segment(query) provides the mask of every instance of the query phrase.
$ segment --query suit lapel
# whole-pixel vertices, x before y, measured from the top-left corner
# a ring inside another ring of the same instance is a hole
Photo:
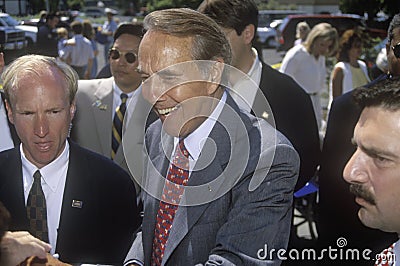
[[[222,196],[221,191],[225,186],[228,177],[232,180],[232,176],[223,174],[225,167],[229,161],[231,150],[231,143],[235,142],[237,138],[237,122],[231,121],[239,118],[232,116],[231,106],[238,114],[238,108],[231,97],[228,95],[225,106],[218,120],[221,123],[216,123],[211,132],[201,152],[200,157],[196,163],[195,168],[200,168],[201,170],[192,172],[188,184],[189,189],[186,189],[181,204],[189,207],[181,206],[177,210],[165,250],[163,259],[163,263],[165,263],[182,240],[188,233],[206,210],[212,203],[212,199],[215,199],[218,194]],[[209,159],[215,148],[216,143],[217,150],[213,160],[210,164]],[[206,168],[202,167],[207,164]]]
[[[169,165],[169,161],[164,154],[171,154],[173,147],[173,137],[166,135],[159,138],[163,141],[158,142],[156,155],[149,162],[145,162],[146,167],[145,172],[146,179],[144,184],[146,192],[143,198],[145,214],[142,224],[143,234],[143,249],[150,252],[145,253],[145,261],[150,264],[152,249],[152,244],[154,236],[155,223],[160,201],[157,199],[161,198],[161,194],[164,186],[164,182]],[[149,159],[147,156],[145,160]]]
[[[95,93],[95,100],[92,104],[92,109],[95,121],[96,121],[97,132],[99,137],[102,150],[102,154],[110,158],[111,152],[111,132],[113,108],[113,79],[111,78],[103,81]]]
[[[22,169],[22,163],[20,157],[19,147],[17,147],[13,150],[7,151],[9,155],[8,162],[2,170],[2,172],[0,176],[4,177],[3,184],[1,188],[0,194],[3,198],[2,199],[3,203],[9,211],[12,217],[12,223],[9,230],[23,230],[25,231],[29,229],[25,203],[24,190],[23,184]]]
[[[131,173],[136,179],[141,179],[143,172],[143,155],[142,153],[144,145],[144,139],[146,126],[146,122],[147,114],[149,114],[149,118],[154,121],[154,113],[149,111],[151,111],[151,107],[143,97],[141,91],[141,87],[138,87],[137,98],[135,105],[128,104],[128,109],[134,109],[133,111],[127,110],[131,115],[124,125],[122,144],[118,150],[114,160],[117,164],[122,165],[128,166],[132,173]],[[128,158],[129,161],[126,161],[125,158]],[[138,183],[143,183],[139,180],[138,180]]]
[[[80,202],[82,209],[85,208],[85,203],[89,203],[90,199],[87,197],[94,196],[87,191],[94,191],[91,189],[92,183],[86,181],[91,178],[86,178],[91,175],[91,171],[85,166],[87,165],[86,158],[82,156],[78,149],[76,144],[70,141],[69,140],[70,150],[69,162],[63,199],[61,211],[58,231],[57,246],[56,251],[61,253],[63,249],[62,243],[68,242],[68,240],[72,232],[70,225],[71,220],[75,221],[78,219],[83,219],[83,215],[81,212],[77,213],[77,206],[73,207],[72,201]]]
[[[269,66],[262,62],[262,74],[259,86],[259,88],[257,91],[255,99],[253,103],[252,110],[253,110],[256,117],[262,118],[273,124],[273,116],[271,108],[271,106],[266,106],[266,102],[265,100],[267,96],[267,91],[270,86],[267,84],[268,80],[271,84],[271,80],[267,78],[267,73]]]

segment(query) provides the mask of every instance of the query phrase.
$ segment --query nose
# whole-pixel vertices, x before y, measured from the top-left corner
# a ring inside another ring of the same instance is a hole
[[[46,116],[47,115],[37,115],[34,122],[34,134],[41,138],[45,137],[48,134],[49,130],[49,126],[48,119]]]
[[[151,77],[145,80],[142,84],[142,94],[145,99],[151,104],[154,105],[157,101],[161,101],[164,99],[165,95],[165,85],[160,79],[157,75],[152,75]]]
[[[356,150],[356,151],[349,160],[346,165],[343,172],[343,177],[346,182],[351,183],[365,183],[368,179],[368,173],[366,169],[367,164],[368,166],[367,156],[359,149]]]

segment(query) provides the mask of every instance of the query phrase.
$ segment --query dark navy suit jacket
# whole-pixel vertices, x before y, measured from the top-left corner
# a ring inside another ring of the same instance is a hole
[[[115,265],[121,264],[132,242],[132,237],[140,222],[136,202],[136,195],[134,185],[128,174],[109,159],[85,149],[70,141],[70,156],[59,225],[56,251],[59,255],[61,261],[72,263],[110,264]],[[9,230],[29,230],[25,204],[21,161],[19,147],[0,153],[0,199],[9,211],[12,218]],[[72,200],[78,200],[82,202],[82,208],[72,207]]]

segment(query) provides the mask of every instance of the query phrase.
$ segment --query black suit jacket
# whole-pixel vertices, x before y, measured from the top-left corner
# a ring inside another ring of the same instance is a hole
[[[95,263],[116,265],[121,264],[132,242],[132,237],[139,224],[138,212],[136,204],[136,195],[134,185],[128,174],[110,160],[102,156],[82,148],[70,141],[70,156],[58,231],[56,251],[60,256],[60,260],[70,263]],[[26,213],[23,188],[22,167],[19,149],[17,148],[0,153],[0,199],[11,214],[12,219],[10,230],[28,230],[28,219]],[[72,200],[78,200],[83,203],[81,208],[72,207]]]
[[[16,132],[14,125],[8,120],[8,126],[10,130],[11,136],[15,146],[19,145],[20,141],[20,140]],[[4,93],[0,91],[2,101],[5,107],[5,98]],[[6,116],[7,114],[7,109],[5,109],[6,111]]]
[[[355,151],[356,147],[351,142],[354,129],[362,110],[356,104],[353,100],[353,90],[335,99],[332,103],[328,121],[326,133],[323,146],[319,180],[319,200],[317,216],[317,222],[320,246],[323,247],[333,246],[339,237],[343,237],[347,239],[348,247],[355,247],[361,249],[368,248],[373,250],[372,256],[379,252],[397,240],[395,234],[385,233],[379,230],[368,228],[361,223],[357,215],[359,207],[354,200],[354,195],[349,192],[349,184],[344,181],[343,176],[343,171],[347,162]],[[368,84],[367,87],[385,78],[385,75]],[[366,265],[366,260],[358,261],[359,265]],[[355,265],[356,261],[352,261],[347,265]]]
[[[259,87],[262,92],[268,101],[274,116],[276,128],[288,138],[300,156],[300,167],[299,178],[295,188],[295,191],[302,187],[315,174],[320,158],[320,145],[319,134],[314,112],[310,97],[291,77],[276,70],[262,62],[262,75]],[[262,117],[256,108],[257,100],[262,99],[261,97],[257,97],[253,106],[257,116]]]

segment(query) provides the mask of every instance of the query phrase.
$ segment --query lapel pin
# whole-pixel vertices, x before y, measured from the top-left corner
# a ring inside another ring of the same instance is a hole
[[[72,207],[75,208],[82,208],[83,202],[79,200],[72,200]]]
[[[262,114],[262,118],[267,119],[268,119],[269,115],[265,110]]]
[[[96,100],[92,105],[99,108],[101,110],[107,110],[107,106],[106,104],[102,104],[101,100]]]

